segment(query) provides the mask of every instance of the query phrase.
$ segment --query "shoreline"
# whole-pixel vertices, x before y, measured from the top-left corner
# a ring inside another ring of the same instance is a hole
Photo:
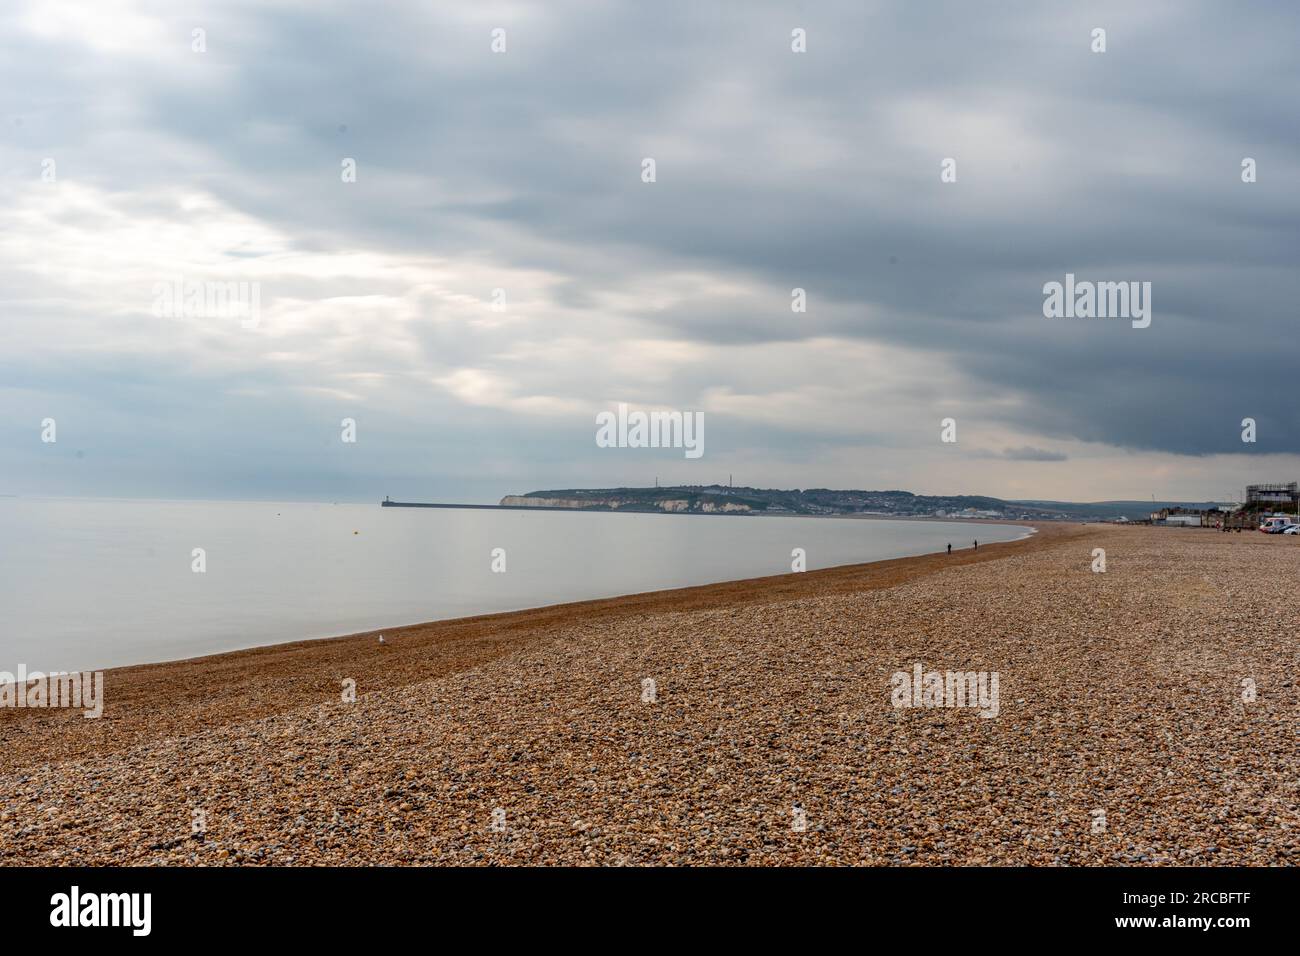
[[[682,591],[744,581],[757,581],[785,576],[776,572],[756,577],[730,578],[647,590],[618,590],[616,585],[604,594],[541,603],[483,609],[468,613],[459,608],[449,616],[426,617],[413,615],[405,620],[374,620],[383,614],[367,615],[371,620],[351,621],[348,630],[335,630],[328,621],[293,629],[296,633],[264,633],[251,637],[233,638],[207,642],[207,648],[174,648],[175,657],[164,651],[164,656],[104,663],[97,666],[63,666],[62,670],[84,673],[109,672],[162,664],[179,664],[206,658],[313,642],[400,631],[435,624],[537,610],[565,605],[636,597],[658,591]],[[893,522],[942,523],[956,526],[985,525],[1005,529],[1022,529],[1024,533],[1006,542],[986,542],[985,547],[1022,540],[1037,533],[1037,528],[1022,520],[992,519],[950,519],[927,516],[897,517],[886,515],[745,515],[699,514],[695,517],[745,517],[874,520]],[[936,551],[896,558],[885,558],[821,568],[811,573],[943,553]],[[679,515],[669,512],[603,511],[593,510],[575,510],[581,514]],[[498,508],[494,506],[438,505],[439,510]],[[574,510],[570,509],[502,508],[497,510],[535,511]],[[29,668],[34,671],[57,668]],[[622,582],[627,586],[634,586],[634,582]]]
[[[739,585],[759,585],[778,579],[799,577],[794,572],[726,580],[552,603],[445,618],[439,618],[371,627],[364,630],[289,639],[182,657],[144,661],[94,669],[108,674],[145,668],[199,663],[211,659],[293,647],[309,647],[318,643],[400,633],[442,625],[452,625],[541,612],[557,611],[591,605],[616,605],[660,595],[675,595]],[[802,575],[821,575],[831,572],[846,572],[881,565],[910,562],[940,556],[950,565],[958,555],[975,554],[974,548],[964,547],[948,553],[941,551],[832,566],[798,573]],[[801,518],[906,521],[952,523],[952,519],[933,518],[928,516],[900,518],[884,515],[847,515],[757,515],[753,517],[797,517]],[[1011,545],[1030,540],[1039,532],[1039,528],[1020,522],[1001,519],[964,519],[962,523],[1025,527],[1025,534],[1005,542],[988,542],[983,546],[988,552],[1001,545]],[[724,515],[695,515],[699,517],[719,517]],[[527,511],[544,509],[520,508]],[[1056,522],[1061,525],[1077,522]],[[457,505],[435,507],[463,507]]]
[[[574,623],[614,623],[634,616],[740,607],[818,596],[885,589],[951,568],[990,561],[1045,546],[1078,533],[1074,523],[1053,522],[1041,527],[1017,521],[1028,533],[1010,541],[985,544],[978,551],[968,548],[813,570],[643,592],[364,630],[345,634],[292,640],[185,658],[105,668],[105,717],[85,721],[78,712],[0,708],[0,772],[23,765],[14,746],[20,733],[32,754],[33,736],[47,738],[60,759],[133,745],[139,738],[182,732],[197,717],[208,727],[263,717],[337,697],[336,675],[342,669],[366,678],[371,687],[390,688],[455,673],[508,654]],[[73,735],[66,734],[68,721],[87,724]],[[1013,523],[989,519],[986,523],[1005,525]],[[387,644],[376,643],[382,633]]]

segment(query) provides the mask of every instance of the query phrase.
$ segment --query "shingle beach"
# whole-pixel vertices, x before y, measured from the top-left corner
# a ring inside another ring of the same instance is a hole
[[[68,711],[0,711],[0,863],[5,864],[902,865],[1295,864],[1300,858],[1300,623],[1291,593],[1300,579],[1300,542],[1291,537],[1100,525],[1045,525],[1034,539],[970,551],[404,628],[341,638],[107,672],[105,717],[92,721]],[[895,707],[890,675],[925,670],[997,673],[1001,700],[993,718],[970,707]],[[1105,549],[1106,573],[1093,572],[1095,548]],[[342,699],[355,680],[356,702]]]

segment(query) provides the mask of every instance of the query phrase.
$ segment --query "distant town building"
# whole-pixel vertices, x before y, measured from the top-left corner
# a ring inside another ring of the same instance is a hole
[[[1174,507],[1161,509],[1150,514],[1151,524],[1158,525],[1196,527],[1207,526],[1220,526],[1222,518],[1220,513],[1217,509],[1201,510]]]
[[[1006,517],[1002,511],[990,509],[979,509],[972,507],[968,507],[959,511],[954,511],[947,515],[942,511],[933,512],[935,517],[969,518],[996,519]]]
[[[1267,505],[1271,506],[1284,505],[1294,508],[1300,501],[1300,494],[1296,481],[1284,484],[1277,483],[1248,485],[1246,489],[1246,505]]]

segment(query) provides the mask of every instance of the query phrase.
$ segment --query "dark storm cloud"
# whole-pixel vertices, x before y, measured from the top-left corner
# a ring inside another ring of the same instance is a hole
[[[1128,447],[1195,453],[1231,450],[1236,421],[1253,411],[1273,451],[1300,448],[1300,418],[1285,406],[1288,359],[1259,345],[1287,335],[1298,300],[1295,103],[1297,18],[1273,6],[1111,6],[1065,15],[1030,4],[988,10],[966,3],[872,11],[678,7],[679,19],[631,6],[560,9],[511,30],[514,46],[505,58],[477,57],[484,30],[423,20],[424,29],[404,30],[400,19],[358,31],[340,14],[258,22],[258,35],[276,38],[276,54],[245,63],[231,100],[250,118],[281,119],[297,128],[299,149],[268,155],[253,142],[227,154],[255,181],[276,163],[289,178],[276,213],[299,226],[313,205],[298,183],[313,150],[323,165],[341,151],[357,152],[379,198],[331,213],[366,225],[372,240],[436,250],[474,242],[484,224],[501,222],[556,243],[545,254],[518,249],[519,261],[563,270],[575,286],[616,284],[619,278],[582,261],[590,245],[623,250],[630,262],[738,270],[779,290],[806,286],[815,308],[796,324],[779,298],[766,310],[714,300],[645,314],[681,337],[736,343],[819,335],[855,335],[954,356],[961,370],[1028,398],[1013,425]],[[914,97],[1011,120],[1043,155],[1021,155],[1018,141],[989,147],[954,129],[958,184],[938,185],[938,155],[899,139],[891,113]],[[1068,272],[1098,279],[1154,281],[1155,322],[1145,331],[1043,319],[1041,285]],[[433,185],[427,194],[397,198],[382,183],[389,170]],[[812,50],[803,60],[785,53],[790,23],[808,28]],[[656,154],[661,180],[648,190],[634,176],[641,154]],[[211,115],[169,96],[153,118]],[[1092,25],[1108,27],[1110,49],[1099,56],[1086,48]],[[1260,182],[1241,184],[1238,163],[1247,154],[1261,163]],[[457,181],[485,194],[478,204],[455,197]],[[720,103],[691,121],[692,101],[712,96]],[[825,162],[797,159],[831,143]],[[351,120],[346,137],[336,136],[336,119]],[[979,162],[962,164],[964,146]]]

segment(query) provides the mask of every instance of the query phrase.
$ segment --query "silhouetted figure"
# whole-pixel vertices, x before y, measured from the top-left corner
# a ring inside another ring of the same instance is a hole
[[[952,546],[949,542],[947,546],[947,551],[948,555],[950,555],[952,550]]]
[[[974,547],[974,550],[978,550],[978,542],[976,539],[973,543]]]

